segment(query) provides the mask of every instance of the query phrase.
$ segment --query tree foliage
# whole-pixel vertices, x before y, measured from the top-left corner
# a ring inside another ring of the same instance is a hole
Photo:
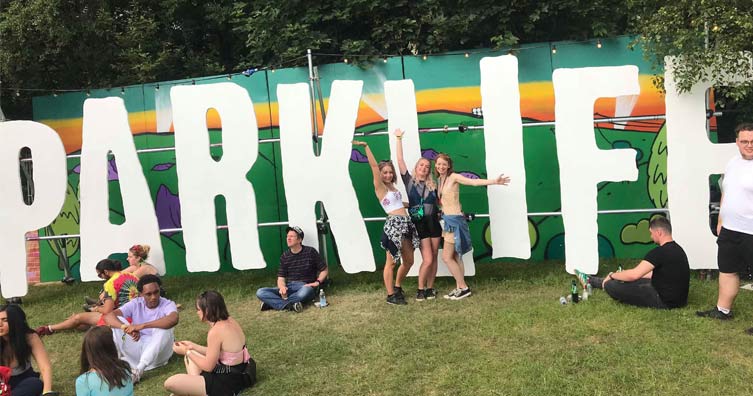
[[[682,92],[688,91],[695,83],[709,81],[720,81],[720,85],[728,85],[733,77],[753,80],[750,59],[742,55],[743,51],[753,51],[753,0],[729,0],[721,1],[699,0],[678,0],[667,2],[652,0],[630,0],[630,7],[634,10],[632,22],[636,31],[640,33],[640,38],[636,41],[641,44],[647,55],[658,66],[663,65],[664,56],[679,56],[683,60],[676,65],[675,74],[678,81],[678,89]],[[734,89],[726,89],[724,93],[730,100],[737,102],[745,97],[753,84],[749,82]]]
[[[111,87],[146,82],[236,72],[251,66],[300,65],[305,63],[303,56],[310,47],[314,52],[336,54],[328,61],[337,61],[343,56],[363,56],[365,60],[384,55],[425,54],[461,49],[510,47],[527,42],[605,37],[627,33],[629,10],[625,3],[617,0],[582,1],[578,0],[539,1],[531,0],[396,0],[392,1],[362,0],[279,1],[275,0],[237,1],[225,0],[0,0],[0,77],[3,83],[3,106],[10,117],[28,117],[30,112],[29,95],[8,95],[8,88],[51,90]]]

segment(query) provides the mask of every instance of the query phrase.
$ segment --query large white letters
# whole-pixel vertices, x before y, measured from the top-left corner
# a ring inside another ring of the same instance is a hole
[[[158,223],[147,183],[138,158],[128,122],[128,114],[121,98],[112,97],[101,99],[87,99],[84,104],[83,139],[81,161],[81,173],[79,194],[81,210],[80,220],[81,246],[81,278],[85,281],[97,280],[95,266],[98,261],[116,252],[125,252],[134,244],[151,244],[149,260],[161,273],[165,272],[164,258],[160,240]],[[112,151],[115,158],[126,220],[123,225],[112,225],[109,219],[108,170],[109,165],[108,151]]]
[[[518,84],[518,65],[517,58],[511,55],[496,57],[487,57],[480,60],[482,109],[484,115],[484,132],[487,174],[491,179],[503,173],[511,177],[511,183],[507,186],[489,186],[487,190],[488,195],[493,258],[505,257],[530,258],[530,240],[528,230],[526,191],[526,175],[525,171],[519,85]]]
[[[674,75],[674,63],[681,60],[668,58],[665,61],[666,117],[667,139],[667,171],[668,175],[667,184],[668,200],[673,228],[673,237],[685,249],[692,269],[717,268],[715,238],[710,229],[709,222],[709,175],[722,173],[727,162],[737,151],[736,144],[712,144],[708,138],[706,127],[706,92],[715,82],[698,82],[688,93],[678,94]]]
[[[26,267],[25,232],[47,226],[61,210],[65,198],[66,184],[66,175],[65,152],[62,142],[56,132],[45,125],[29,121],[0,122],[0,184],[4,187],[0,197],[0,249],[4,256],[3,262],[0,266],[0,285],[3,297],[8,298],[27,294]],[[33,163],[34,201],[30,206],[24,203],[19,168],[19,152],[24,147],[28,147],[31,151]]]
[[[265,264],[259,244],[256,205],[254,190],[246,175],[258,157],[258,129],[252,102],[247,91],[234,83],[221,83],[209,85],[173,87],[171,93],[175,131],[177,170],[184,240],[186,247],[186,264],[189,271],[216,271],[221,267],[217,249],[217,236],[214,200],[217,195],[225,196],[232,264],[237,269],[265,268]],[[214,109],[219,113],[222,124],[222,158],[216,162],[210,154],[206,116],[208,109]]]
[[[552,75],[555,94],[555,132],[560,173],[562,212],[565,234],[566,270],[571,273],[576,269],[592,274],[598,272],[597,182],[605,181],[635,181],[638,175],[635,160],[636,151],[631,149],[601,150],[596,146],[593,123],[593,108],[597,98],[639,94],[638,68],[634,66],[556,69]]]
[[[317,246],[317,230],[314,210],[316,201],[323,201],[333,234],[338,241],[338,248],[342,265],[346,272],[375,271],[375,265],[370,242],[348,171],[353,136],[362,86],[362,81],[335,81],[332,85],[328,112],[324,129],[321,155],[317,158],[312,151],[311,136],[310,98],[307,84],[280,84],[277,88],[280,120],[281,156],[284,164],[282,170],[290,224],[301,226],[305,232],[304,245]]]

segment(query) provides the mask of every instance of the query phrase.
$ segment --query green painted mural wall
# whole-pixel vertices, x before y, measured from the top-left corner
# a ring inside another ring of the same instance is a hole
[[[435,54],[426,60],[419,57],[390,58],[365,68],[341,63],[318,65],[325,108],[332,81],[346,79],[364,80],[364,90],[356,131],[367,133],[386,130],[386,108],[381,92],[385,80],[412,79],[415,84],[420,128],[433,128],[483,125],[483,118],[474,112],[481,107],[479,62],[482,57],[503,55],[507,52]],[[194,80],[171,81],[105,89],[49,96],[34,98],[34,119],[49,125],[59,132],[69,154],[80,153],[82,105],[86,98],[116,96],[124,98],[137,148],[173,147],[173,132],[157,132],[158,98],[172,86],[180,84],[208,84],[231,81],[247,89],[253,101],[261,139],[279,137],[276,90],[277,84],[308,83],[308,68],[262,70],[247,78],[241,75],[198,77]],[[655,115],[664,113],[663,98],[651,84],[650,69],[640,50],[628,50],[629,36],[603,41],[600,49],[593,43],[573,43],[565,42],[532,44],[517,49],[521,95],[521,110],[524,122],[554,120],[554,102],[551,75],[554,68],[637,65],[641,74],[641,94],[629,115]],[[645,209],[666,207],[666,149],[662,120],[623,124],[597,124],[593,134],[601,149],[635,148],[639,177],[637,182],[603,183],[599,186],[599,209]],[[524,127],[524,139],[528,206],[529,212],[552,212],[560,209],[559,175],[553,126]],[[279,143],[260,143],[259,158],[246,177],[255,187],[259,223],[287,221]],[[174,151],[139,154],[161,228],[180,227],[179,195]],[[599,216],[599,249],[602,257],[640,257],[650,248],[650,239],[646,230],[650,213],[640,214],[607,214]],[[484,152],[483,133],[483,129],[461,132],[422,134],[420,138],[424,157],[433,158],[439,151],[452,154],[456,170],[487,178],[484,167],[485,155],[495,155],[494,151]],[[560,259],[564,257],[562,221],[559,216],[531,216],[529,220],[533,259]],[[51,226],[41,231],[43,235],[78,234],[78,158],[69,158],[69,191],[64,210]],[[74,273],[78,274],[79,240],[66,239],[65,251],[55,242],[40,241],[42,281],[61,279],[60,257],[68,257]],[[374,195],[369,166],[354,152],[349,167],[363,217],[375,217],[383,214]],[[161,235],[168,275],[186,274],[184,243],[180,232]],[[284,246],[284,227],[260,227],[261,246],[270,271],[275,268]],[[488,219],[477,219],[470,224],[477,261],[490,257]],[[461,201],[466,212],[489,213],[485,188],[461,187]],[[111,173],[110,190],[111,221],[117,224],[129,215],[122,210],[115,159]],[[226,231],[220,230],[218,248],[224,272],[233,270]],[[384,254],[378,245],[382,222],[366,223],[377,262],[383,262]],[[386,135],[365,137],[378,158],[389,158]],[[595,116],[614,116],[614,100],[604,99],[595,104]],[[221,125],[210,113],[208,120],[212,142],[221,142]],[[220,197],[216,210],[217,224],[226,224],[224,205]],[[331,233],[328,239],[331,264],[336,262]],[[335,242],[345,243],[347,237],[335,236]],[[212,148],[212,155],[221,155],[221,148]],[[557,45],[556,55],[551,52],[551,45]]]

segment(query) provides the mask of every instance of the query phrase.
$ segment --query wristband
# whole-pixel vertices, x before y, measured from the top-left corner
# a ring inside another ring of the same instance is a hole
[[[124,330],[129,326],[125,324],[121,324],[120,327],[121,330]]]

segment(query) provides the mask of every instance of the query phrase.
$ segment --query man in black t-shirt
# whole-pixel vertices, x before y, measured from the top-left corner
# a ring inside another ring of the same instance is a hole
[[[261,306],[262,311],[271,309],[280,310],[292,310],[296,312],[301,312],[303,308],[302,303],[313,300],[315,296],[315,288],[319,287],[326,279],[328,273],[328,269],[321,256],[314,248],[302,245],[304,234],[300,227],[287,227],[286,243],[289,249],[281,255],[276,288],[261,288],[256,291],[257,298],[262,301]]]
[[[687,257],[683,249],[672,239],[671,226],[666,218],[658,216],[650,221],[649,230],[653,242],[659,246],[648,252],[642,261],[634,268],[620,272],[610,273],[603,278],[593,276],[582,279],[590,283],[593,288],[602,288],[614,299],[630,305],[666,309],[686,306],[689,287],[690,271]]]

